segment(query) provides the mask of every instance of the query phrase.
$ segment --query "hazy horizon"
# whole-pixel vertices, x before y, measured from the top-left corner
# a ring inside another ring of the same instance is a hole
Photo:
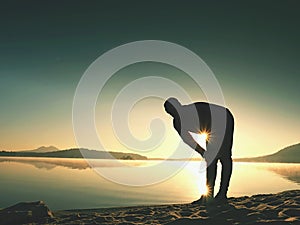
[[[77,147],[63,148],[59,148],[56,146],[53,145],[49,146],[41,146],[34,149],[30,149],[12,150],[14,149],[8,150],[4,149],[0,149],[0,151],[11,151],[16,152],[25,151],[29,151],[41,149],[49,148],[55,148],[54,152],[55,151],[62,151],[76,149],[80,149]],[[191,159],[198,160],[203,160],[203,159],[200,155],[200,154],[195,153],[191,155],[186,155],[186,158],[183,157],[185,157],[184,154],[181,158],[180,156],[176,158],[172,157],[156,157],[154,156],[150,157],[146,157],[149,159],[173,159],[171,160],[177,159],[181,160],[185,159],[187,160]],[[79,148],[82,149],[92,150],[101,151],[113,152],[128,153],[133,153],[143,156],[146,156],[142,154],[144,153],[137,153],[133,151],[126,150],[108,149],[95,149],[83,148]],[[272,154],[277,153],[282,150],[288,147],[294,146],[295,145],[299,145],[300,143],[296,143],[277,150],[269,154],[261,155],[259,155],[258,158],[260,156],[264,156]],[[233,160],[237,159],[246,158],[250,158],[254,157],[254,158],[258,156],[256,156],[251,156],[247,157],[233,157]],[[1,157],[8,158],[6,157],[11,158],[11,156],[3,156]],[[67,158],[60,158],[60,157],[56,159],[69,159]],[[17,158],[21,157],[19,156],[15,157]],[[50,152],[53,150],[49,151]],[[136,159],[139,160],[141,159]]]

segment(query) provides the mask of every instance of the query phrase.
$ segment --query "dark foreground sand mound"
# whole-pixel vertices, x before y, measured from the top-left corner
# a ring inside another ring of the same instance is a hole
[[[56,211],[52,214],[41,214],[47,217],[45,224],[137,224],[166,224],[170,225],[183,224],[204,224],[208,225],[212,224],[216,225],[231,224],[278,224],[282,225],[287,224],[300,224],[300,190],[284,191],[277,194],[272,194],[256,195],[249,197],[230,198],[227,205],[210,205],[206,206],[187,204],[180,204],[153,206],[141,206],[121,208],[100,209],[80,210],[74,210]],[[42,220],[36,222],[40,224]]]
[[[44,224],[54,220],[53,219],[53,214],[45,204],[45,203],[41,201],[36,201],[38,202],[22,202],[4,209],[0,211],[0,224],[11,224],[9,225],[16,224],[30,224],[34,222],[34,223],[39,224]]]

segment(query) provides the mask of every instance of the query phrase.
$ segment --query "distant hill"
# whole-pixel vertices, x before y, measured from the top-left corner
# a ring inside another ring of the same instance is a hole
[[[86,149],[82,149],[74,148],[76,149],[71,149],[55,151],[47,152],[21,151],[23,152],[7,151],[1,151],[0,153],[0,157],[2,156],[19,157],[43,157],[64,158],[83,158],[81,152],[83,152],[85,158],[102,159],[116,159],[137,160],[145,160],[148,158],[147,157],[137,154],[132,153],[114,152],[99,151]]]
[[[290,146],[287,147],[273,154],[264,156],[249,158],[243,158],[235,159],[235,161],[242,162],[271,162],[290,163],[300,163],[300,143]]]
[[[59,149],[54,146],[50,146],[46,147],[47,146],[42,146],[38,148],[33,150],[28,150],[25,152],[31,152],[44,153],[49,152],[60,151],[60,149]]]

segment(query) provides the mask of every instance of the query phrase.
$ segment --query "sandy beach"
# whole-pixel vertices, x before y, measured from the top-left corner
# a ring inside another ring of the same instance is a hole
[[[274,194],[265,194],[233,198],[229,198],[228,204],[220,205],[206,205],[208,206],[189,204],[179,204],[148,206],[141,206],[117,208],[73,210],[69,210],[55,211],[51,212],[43,202],[29,203],[24,207],[21,202],[18,205],[7,208],[0,211],[1,224],[123,224],[121,225],[130,224],[134,225],[145,224],[166,224],[170,225],[183,224],[259,224],[300,224],[300,190],[292,190]],[[23,207],[22,211],[19,207]],[[26,214],[26,206],[28,211]]]

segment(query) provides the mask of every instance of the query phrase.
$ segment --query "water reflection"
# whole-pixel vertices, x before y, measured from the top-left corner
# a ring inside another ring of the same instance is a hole
[[[77,169],[82,170],[90,167],[89,166],[88,164],[85,160],[79,159],[70,159],[50,158],[42,158],[26,157],[20,158],[22,157],[2,157],[4,158],[0,158],[0,163],[3,162],[17,162],[19,163],[32,165],[37,168],[40,169],[45,169],[50,170],[55,168],[58,166],[60,166],[71,169]]]
[[[39,169],[44,169],[49,170],[53,169],[57,167],[62,167],[70,169],[74,169],[83,170],[91,167],[88,162],[84,159],[61,158],[26,157],[0,157],[0,163],[3,162],[14,162],[31,165]],[[93,160],[89,159],[93,164],[94,166],[99,167],[133,167],[142,166],[149,163],[145,161],[136,160],[132,161],[128,160],[112,160],[108,159],[102,160],[96,160],[98,159]]]
[[[73,169],[84,170],[91,167],[86,160],[82,159],[62,158],[23,157],[0,157],[0,163],[5,162],[15,162],[19,163],[32,165],[38,169],[42,169],[51,170],[57,167],[63,167],[69,169]],[[300,184],[300,164],[290,163],[248,163],[255,165],[256,169],[266,170],[270,171],[286,179],[295,183]],[[136,160],[132,161],[116,160],[94,160],[93,165],[100,167],[135,167],[151,165],[151,161],[146,161]]]
[[[268,170],[273,172],[283,177],[284,178],[289,180],[295,183],[300,184],[300,164],[279,164],[276,166],[268,166],[266,167]]]

